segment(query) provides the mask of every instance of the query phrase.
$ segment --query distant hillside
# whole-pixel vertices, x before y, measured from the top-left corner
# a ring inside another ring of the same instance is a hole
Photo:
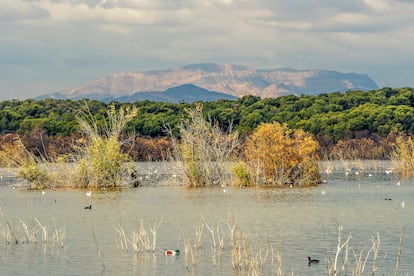
[[[263,98],[274,97],[291,94],[295,95],[306,94],[316,95],[322,93],[353,90],[373,90],[379,88],[376,84],[367,74],[343,73],[335,71],[319,70],[299,70],[288,68],[284,68],[268,70],[257,70],[239,65],[206,63],[190,65],[172,69],[129,73],[119,73],[104,77],[61,92],[42,96],[42,98],[50,97],[74,99],[87,98],[100,100],[122,98],[126,99],[133,96],[139,98],[136,94],[157,91],[166,91],[171,88],[188,84],[192,84],[210,91],[220,92],[238,97],[245,95],[256,95]],[[178,99],[174,94],[173,98]]]
[[[183,102],[192,103],[196,101],[202,101],[206,102],[211,101],[216,101],[220,99],[224,99],[233,100],[237,99],[237,97],[223,93],[220,93],[207,90],[191,84],[186,84],[168,89],[166,91],[160,92],[137,92],[131,95],[127,96],[117,97],[112,97],[101,100],[107,103],[111,101],[128,102],[133,102],[147,100],[159,102],[163,102],[178,103]]]

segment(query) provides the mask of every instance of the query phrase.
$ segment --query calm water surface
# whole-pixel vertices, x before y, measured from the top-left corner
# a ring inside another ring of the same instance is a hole
[[[371,165],[352,164],[347,167],[342,163],[322,163],[324,183],[315,188],[297,189],[258,189],[224,188],[190,189],[178,186],[154,185],[115,192],[92,193],[91,197],[86,196],[85,191],[73,190],[47,190],[45,194],[40,191],[28,191],[22,188],[14,189],[15,182],[0,181],[0,275],[245,275],[249,273],[233,269],[232,265],[228,223],[235,224],[248,235],[252,255],[261,250],[263,257],[268,251],[261,274],[266,275],[276,274],[275,253],[280,252],[283,271],[286,275],[325,275],[337,244],[337,224],[344,225],[343,239],[352,234],[350,258],[364,250],[365,256],[371,245],[371,237],[379,235],[380,245],[377,261],[377,275],[393,275],[400,241],[400,234],[404,230],[404,240],[401,256],[400,275],[414,275],[414,206],[414,180],[402,178],[392,172],[391,164],[387,162]],[[122,250],[119,230],[121,225],[127,239],[132,240],[132,231],[139,231],[141,223],[151,236],[150,227],[159,222],[156,251],[135,253],[131,245]],[[213,250],[211,233],[204,227],[201,249],[192,248],[194,263],[186,263],[184,241],[189,240],[194,245],[196,228],[205,224],[219,231],[224,243],[224,248]],[[49,240],[45,243],[21,242],[24,237],[22,224],[33,225],[33,229],[41,230],[33,218],[38,219],[41,224],[47,227]],[[3,237],[10,224],[20,242],[7,244]],[[55,230],[64,230],[63,248],[51,240]],[[178,248],[181,252],[181,256],[164,256],[162,248]],[[309,267],[307,261],[307,255],[320,259],[320,264]],[[364,276],[373,271],[368,261]],[[92,210],[83,209],[91,204]]]

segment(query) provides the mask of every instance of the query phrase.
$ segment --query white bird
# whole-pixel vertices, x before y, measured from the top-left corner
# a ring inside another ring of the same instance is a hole
[[[42,190],[42,195],[45,195],[46,193],[46,191]]]
[[[405,208],[405,202],[404,201],[400,203],[400,206],[403,208]]]
[[[86,196],[89,196],[89,198],[92,194],[92,192],[90,191],[88,192],[86,192]]]
[[[397,186],[400,186],[400,181],[398,181],[397,184]]]
[[[323,190],[322,189],[321,194],[325,195],[327,193],[325,192],[327,191]]]

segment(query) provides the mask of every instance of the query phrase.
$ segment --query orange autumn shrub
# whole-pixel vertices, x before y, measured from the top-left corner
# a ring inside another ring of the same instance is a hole
[[[244,154],[245,160],[244,165],[248,173],[249,185],[281,186],[286,184],[291,185],[298,186],[317,185],[320,181],[320,177],[318,167],[316,161],[316,152],[319,146],[318,142],[314,139],[312,135],[300,129],[289,129],[286,124],[276,123],[262,123],[247,140],[244,149]]]

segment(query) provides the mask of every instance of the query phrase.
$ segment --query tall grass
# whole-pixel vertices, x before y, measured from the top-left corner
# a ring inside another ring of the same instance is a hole
[[[225,171],[222,163],[230,161],[239,143],[239,137],[237,132],[232,130],[231,124],[227,131],[223,131],[218,124],[218,123],[210,119],[206,120],[203,114],[202,105],[198,105],[193,109],[186,109],[188,119],[181,122],[179,126],[180,136],[178,139],[170,128],[168,131],[172,141],[173,151],[171,158],[178,166],[180,173],[185,176],[186,182],[193,187],[218,186],[224,184],[226,180],[224,176]]]
[[[132,231],[132,232],[129,238],[128,235],[120,224],[115,228],[118,233],[118,249],[124,251],[128,251],[130,245],[136,254],[142,254],[150,252],[154,253],[157,249],[157,231],[162,221],[160,218],[160,221],[153,224],[153,226],[148,229],[146,228],[142,219],[141,224],[139,229]]]
[[[23,144],[19,137],[13,140],[11,144],[4,144],[0,145],[0,165],[5,167],[12,168],[16,168],[18,176],[28,181],[36,188],[41,189],[48,185],[49,177],[44,165],[46,162],[46,158],[41,157],[36,157],[33,153],[29,152]]]
[[[342,275],[375,275],[379,272],[377,266],[380,249],[380,237],[378,232],[376,236],[371,236],[371,245],[363,247],[360,246],[356,247],[351,244],[352,238],[350,234],[345,238],[343,232],[343,225],[338,225],[337,232],[337,244],[334,250],[328,250],[327,257],[327,268],[326,275],[331,275],[335,276]],[[400,262],[399,264],[403,243],[403,239],[404,235],[402,231],[397,256],[396,264],[394,270],[394,275],[398,275]]]
[[[414,142],[412,138],[410,137],[398,137],[396,140],[394,151],[392,152],[391,157],[392,161],[394,162],[396,167],[405,172],[410,172],[414,171]]]
[[[127,143],[134,140],[134,136],[122,140],[122,135],[126,126],[137,114],[137,107],[122,107],[117,110],[113,104],[107,111],[107,116],[99,121],[93,116],[86,103],[78,115],[77,119],[82,138],[74,143],[74,147],[78,150],[75,154],[59,156],[53,160],[50,158],[37,157],[26,149],[20,139],[16,139],[12,144],[1,145],[0,152],[0,162],[8,167],[16,168],[20,177],[28,181],[36,188],[41,189],[51,187],[74,187],[115,188],[120,186],[124,180],[133,174],[133,167],[128,154],[122,152],[122,146]]]
[[[64,241],[66,237],[66,232],[64,228],[58,228],[54,220],[53,221],[53,227],[49,227],[43,224],[35,217],[33,217],[32,220],[26,221],[20,219],[19,222],[10,222],[9,220],[5,220],[0,228],[0,236],[4,246],[7,246],[13,244],[36,244],[41,243],[48,246],[52,248],[64,248]]]
[[[78,117],[78,121],[81,133],[83,133],[86,143],[79,147],[80,154],[79,163],[79,182],[82,187],[93,187],[97,188],[116,187],[120,186],[124,174],[125,176],[125,169],[124,165],[129,159],[128,155],[122,152],[121,148],[128,140],[121,140],[121,135],[126,126],[137,114],[137,107],[121,107],[118,111],[113,104],[108,111],[106,120],[101,125],[86,106],[84,111]]]

